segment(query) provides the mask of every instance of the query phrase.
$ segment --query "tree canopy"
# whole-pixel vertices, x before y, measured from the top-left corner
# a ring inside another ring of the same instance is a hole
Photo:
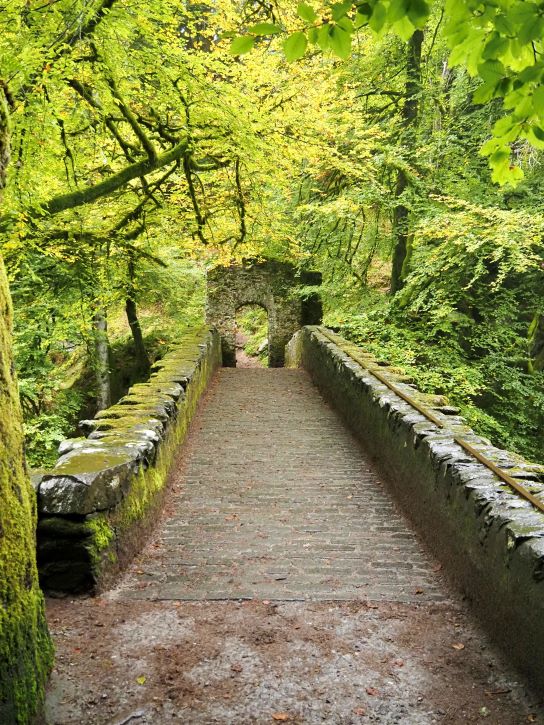
[[[11,160],[0,219],[0,228],[16,309],[16,350],[31,459],[43,464],[81,412],[114,398],[130,378],[146,375],[150,362],[172,342],[180,326],[203,318],[203,274],[210,265],[263,256],[323,270],[327,321],[405,367],[424,388],[447,392],[480,430],[535,457],[543,455],[533,436],[542,420],[544,352],[541,294],[543,216],[541,188],[543,130],[542,3],[501,0],[494,2],[391,0],[324,4],[305,2],[179,4],[170,0],[134,4],[123,0],[3,2],[0,42],[2,94],[11,118]]]
[[[448,62],[451,67],[462,66],[473,76],[482,80],[474,95],[474,102],[482,103],[501,97],[506,114],[493,125],[493,137],[482,146],[482,153],[488,156],[494,180],[501,183],[514,182],[524,176],[522,166],[512,155],[511,143],[525,140],[538,149],[544,149],[544,7],[543,3],[520,0],[489,0],[485,3],[474,0],[446,0],[440,4],[424,0],[371,0],[367,2],[347,2],[329,3],[316,7],[304,2],[299,3],[297,9],[299,29],[293,31],[289,23],[271,22],[254,23],[247,28],[247,34],[236,38],[231,45],[231,52],[236,55],[248,52],[260,36],[288,33],[282,47],[288,60],[297,60],[313,47],[331,52],[340,58],[347,59],[360,30],[368,27],[378,38],[391,31],[405,41],[438,17],[437,34],[439,27],[450,52]],[[267,9],[271,20],[276,21],[275,14]]]

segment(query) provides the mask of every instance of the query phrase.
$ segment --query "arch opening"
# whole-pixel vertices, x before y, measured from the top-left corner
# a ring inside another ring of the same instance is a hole
[[[321,301],[317,292],[303,297],[296,292],[300,286],[318,286],[321,282],[321,273],[300,270],[290,263],[271,260],[247,260],[240,265],[216,266],[207,272],[207,306],[206,317],[208,324],[215,326],[221,336],[223,367],[236,367],[236,348],[237,310],[249,304],[255,304],[265,309],[268,315],[268,367],[283,367],[285,360],[285,347],[295,332],[303,325],[320,324],[322,317]]]
[[[264,368],[269,366],[269,317],[268,312],[264,306],[254,303],[246,303],[237,308],[235,320],[236,324],[235,338],[236,356],[236,367],[245,368]]]

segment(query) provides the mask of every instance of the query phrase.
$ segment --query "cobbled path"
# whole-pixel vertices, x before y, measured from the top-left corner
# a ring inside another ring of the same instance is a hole
[[[198,414],[174,475],[173,486],[161,526],[140,557],[135,561],[112,596],[135,599],[186,600],[245,599],[298,600],[385,600],[401,602],[444,601],[449,598],[434,562],[426,555],[411,527],[399,511],[369,459],[334,411],[326,404],[304,371],[283,369],[222,369],[215,379]]]
[[[194,725],[266,725],[284,721],[293,725],[456,725],[463,722],[496,725],[544,724],[540,702],[501,661],[473,620],[466,604],[440,580],[439,567],[428,558],[359,445],[301,370],[225,369],[218,373],[200,406],[170,482],[165,509],[153,537],[116,588],[94,599],[48,601],[48,620],[56,645],[56,664],[48,689],[46,711],[47,725],[161,725],[177,721]]]

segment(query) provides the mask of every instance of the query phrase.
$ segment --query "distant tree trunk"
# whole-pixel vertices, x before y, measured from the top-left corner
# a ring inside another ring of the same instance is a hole
[[[150,367],[150,360],[145,345],[140,323],[137,314],[137,308],[135,300],[135,284],[134,286],[135,270],[134,259],[132,255],[129,258],[128,268],[129,274],[129,287],[125,307],[127,318],[131,331],[134,343],[138,369],[144,374],[148,374]]]
[[[414,139],[419,106],[419,93],[421,85],[421,60],[423,37],[423,31],[417,29],[408,41],[407,52],[407,73],[405,91],[405,100],[402,113],[403,125],[405,132],[405,143]],[[408,208],[400,201],[393,211],[393,236],[394,242],[390,291],[393,295],[402,288],[404,280],[407,275],[411,255],[412,239],[409,222],[410,213]],[[395,193],[395,197],[399,200],[407,188],[409,182],[405,171],[401,169],[398,172]]]
[[[107,329],[107,318],[105,310],[97,310],[93,317],[93,322],[95,354],[95,358],[94,362],[95,368],[97,411],[103,410],[111,405],[110,353]]]
[[[36,564],[36,499],[28,478],[24,456],[22,417],[13,362],[11,325],[12,321],[11,301],[3,263],[0,257],[0,542],[0,723],[31,723],[42,708],[46,681],[52,665],[53,652],[45,618],[43,596],[39,588]],[[6,89],[0,81],[0,202],[10,155],[9,110]]]
[[[10,160],[10,140],[9,117],[9,109],[5,85],[0,81],[0,202],[1,200],[1,195],[6,183],[7,168]]]
[[[529,327],[529,332],[528,337],[529,347],[528,372],[535,373],[544,370],[544,317],[541,313],[536,313]]]

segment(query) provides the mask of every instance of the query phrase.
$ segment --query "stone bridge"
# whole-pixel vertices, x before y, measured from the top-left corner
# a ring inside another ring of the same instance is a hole
[[[493,650],[496,642],[536,688],[544,685],[544,515],[455,442],[459,433],[539,497],[543,491],[539,469],[477,437],[444,399],[420,394],[399,374],[321,326],[297,327],[300,310],[288,314],[272,293],[265,291],[266,269],[253,289],[238,269],[235,290],[223,307],[222,339],[216,330],[195,330],[155,368],[148,383],[135,386],[123,400],[84,425],[88,436],[63,443],[58,465],[39,485],[38,557],[43,585],[53,595],[71,595],[71,599],[49,600],[49,616],[59,655],[47,702],[50,722],[169,722],[176,717],[191,723],[331,722],[422,723],[480,721],[502,723],[540,722],[535,697]],[[231,322],[236,306],[250,301],[265,305],[276,325],[274,365],[286,360],[288,367],[269,369],[232,369]],[[94,592],[96,599],[73,599],[74,593]],[[418,410],[424,406],[435,417],[435,424]],[[295,334],[283,350],[287,329]],[[211,284],[222,286],[219,273]]]

